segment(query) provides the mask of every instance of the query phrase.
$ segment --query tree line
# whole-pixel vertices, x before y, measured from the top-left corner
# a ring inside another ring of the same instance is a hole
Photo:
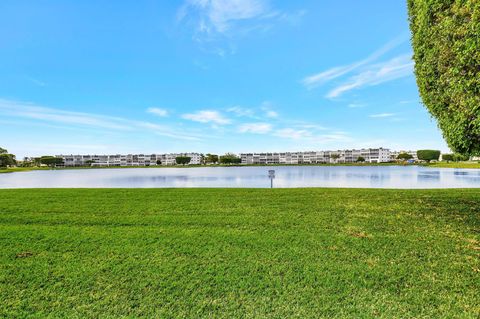
[[[201,154],[201,164],[205,165],[214,164],[221,164],[225,165],[240,164],[242,159],[233,153],[228,153],[220,155],[208,153],[205,155]],[[63,159],[59,157],[46,155],[44,156],[36,157],[29,161],[22,161],[20,166],[29,167],[45,165],[51,167],[55,167],[64,164]],[[6,149],[0,147],[0,167],[17,166],[18,163],[14,154],[10,154]],[[187,156],[177,156],[174,162],[178,165],[188,165],[191,161],[191,157]],[[86,166],[90,166],[95,162],[92,160],[84,162]],[[156,161],[157,166],[162,164],[161,160]]]
[[[236,164],[241,164],[241,158],[236,155],[232,153],[227,153],[221,156],[214,154],[207,153],[206,155],[202,155],[201,164],[207,165],[208,164],[223,164],[227,165]],[[190,163],[192,157],[184,156],[177,156],[175,159],[176,164],[181,165],[186,165]],[[160,165],[162,161],[157,161],[157,164]]]
[[[427,150],[417,150],[417,156],[418,160],[429,162],[432,161],[437,161],[440,159],[440,155],[442,155],[442,161],[448,161],[446,162],[454,161],[456,162],[461,161],[465,161],[469,160],[469,157],[465,155],[457,153],[451,154],[441,154],[441,151],[437,150],[431,150],[425,149]],[[397,160],[407,161],[413,159],[413,157],[410,153],[402,152],[397,156]]]

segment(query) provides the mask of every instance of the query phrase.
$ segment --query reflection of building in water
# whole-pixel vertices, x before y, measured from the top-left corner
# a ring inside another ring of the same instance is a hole
[[[356,162],[359,158],[363,158],[366,162],[373,163],[391,162],[391,153],[389,149],[381,148],[370,148],[368,149],[359,149],[331,151],[292,152],[272,153],[242,153],[241,156],[242,164],[304,164],[327,163],[351,163]]]
[[[202,155],[198,153],[172,153],[168,154],[153,154],[147,155],[143,154],[113,155],[57,155],[56,157],[62,158],[65,166],[71,167],[76,166],[120,166],[118,167],[127,166],[143,166],[166,165],[176,165],[176,157],[181,156],[186,156],[191,158],[190,163],[188,164],[195,165],[201,164],[202,160]]]

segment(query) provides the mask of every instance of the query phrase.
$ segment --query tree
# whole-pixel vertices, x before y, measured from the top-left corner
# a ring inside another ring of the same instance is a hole
[[[456,153],[453,156],[453,160],[456,161],[467,161],[469,160],[469,156],[464,155]]]
[[[454,154],[442,154],[442,161],[446,161],[449,162],[454,160]]]
[[[162,163],[162,162],[159,158],[156,162],[157,165],[161,165]]]
[[[0,167],[5,167],[12,166],[16,164],[15,156],[12,154],[11,154],[4,153],[0,154]]]
[[[219,156],[214,154],[207,153],[205,158],[205,162],[208,164],[214,164],[218,163],[219,159]]]
[[[41,164],[41,158],[39,157],[35,157],[34,159],[33,157],[33,162],[35,166],[40,166]]]
[[[11,154],[9,154],[7,150],[3,148],[0,147],[0,167],[6,167],[16,165],[15,155]]]
[[[87,166],[92,166],[93,162],[94,163],[96,162],[93,160],[87,160],[83,163]]]
[[[411,159],[414,157],[410,154],[405,152],[400,153],[397,157],[398,160],[401,160],[406,161]]]
[[[359,156],[358,158],[357,156],[356,162],[365,162],[365,158],[361,156]]]
[[[241,162],[241,158],[240,158],[236,155],[232,153],[227,153],[225,155],[221,156],[220,156],[219,160],[221,164],[240,164]]]
[[[417,152],[417,156],[419,160],[423,160],[429,162],[432,160],[438,160],[441,152],[438,150],[418,150]]]
[[[407,0],[414,55],[416,80],[423,103],[437,122],[450,148],[456,152],[466,155],[480,155],[480,149],[480,82],[480,13],[480,1],[476,0]]]
[[[177,164],[178,164],[181,165],[179,164],[185,165],[190,163],[191,157],[185,156],[177,156],[175,159]]]
[[[340,155],[338,154],[332,154],[331,153],[330,158],[334,160],[335,164],[337,161],[340,157]]]
[[[40,157],[40,163],[51,167],[54,167],[58,165],[63,164],[63,159],[59,157],[49,156],[44,156]]]

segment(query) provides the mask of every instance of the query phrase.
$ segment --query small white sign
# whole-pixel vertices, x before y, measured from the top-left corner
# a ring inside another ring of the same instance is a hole
[[[275,170],[270,170],[268,171],[269,177],[270,178],[275,178]]]

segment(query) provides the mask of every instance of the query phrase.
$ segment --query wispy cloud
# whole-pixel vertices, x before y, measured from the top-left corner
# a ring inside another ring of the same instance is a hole
[[[386,82],[409,76],[413,74],[413,66],[414,64],[409,54],[405,54],[396,57],[388,61],[369,65],[361,72],[353,76],[352,76],[343,83],[329,91],[326,97],[331,98],[338,97],[346,92],[368,86],[374,86]]]
[[[385,118],[392,117],[398,115],[395,113],[380,113],[376,114],[372,114],[368,116],[371,118]]]
[[[243,124],[238,127],[238,131],[241,133],[245,133],[264,134],[269,133],[272,129],[272,125],[268,123],[246,123],[244,124]]]
[[[248,117],[253,118],[255,115],[255,111],[249,108],[247,108],[239,106],[234,106],[226,109],[226,111],[234,114],[239,117]]]
[[[178,20],[183,20],[190,16],[196,25],[196,32],[208,34],[217,33],[225,33],[229,31],[234,23],[243,20],[258,18],[262,16],[267,16],[270,10],[266,1],[260,0],[187,0],[180,9],[177,15]]]
[[[403,100],[398,103],[400,104],[408,104],[417,103],[420,101],[416,100]]]
[[[33,77],[27,76],[26,78],[31,82],[38,86],[43,87],[47,86],[47,83],[38,79]]]
[[[351,137],[346,132],[336,131],[329,132],[325,133],[320,133],[313,130],[304,129],[286,128],[275,131],[273,135],[281,138],[307,141],[313,143],[323,143],[345,141],[350,141]]]
[[[309,130],[303,129],[284,128],[277,130],[274,134],[275,136],[283,138],[296,139],[307,138],[311,138],[312,134]]]
[[[264,101],[261,105],[260,107],[264,114],[267,118],[277,118],[279,115],[277,111],[273,110],[273,104],[269,101]]]
[[[394,48],[398,46],[408,40],[408,35],[403,34],[392,40],[379,49],[374,52],[364,59],[358,61],[350,64],[341,66],[337,66],[327,70],[306,77],[301,81],[307,88],[311,89],[317,87],[326,83],[334,79],[338,78],[374,61],[381,57]]]
[[[185,119],[202,123],[211,123],[221,125],[223,125],[231,123],[231,120],[223,116],[220,112],[213,110],[202,110],[195,113],[182,114],[182,118]]]
[[[147,109],[147,113],[153,114],[160,117],[164,117],[168,116],[168,111],[165,109],[155,107],[151,107]]]
[[[185,0],[183,4],[177,12],[177,21],[189,26],[193,28],[193,39],[198,42],[203,44],[206,51],[222,56],[236,52],[236,47],[231,39],[251,33],[268,32],[276,23],[284,23],[296,26],[307,11],[301,9],[291,13],[281,11],[272,7],[269,0]],[[227,40],[227,44],[213,43],[219,40]]]
[[[366,104],[362,103],[352,103],[348,104],[348,107],[351,108],[361,108],[366,106]]]
[[[157,135],[169,137],[176,139],[193,140],[200,140],[198,136],[188,134],[188,133],[178,131],[172,127],[154,124],[149,122],[132,120],[119,117],[106,116],[92,113],[78,112],[68,111],[52,108],[37,105],[33,103],[0,99],[0,109],[3,115],[13,117],[23,118],[48,123],[58,123],[89,128],[99,128],[111,130],[132,131],[143,131],[147,130]]]

